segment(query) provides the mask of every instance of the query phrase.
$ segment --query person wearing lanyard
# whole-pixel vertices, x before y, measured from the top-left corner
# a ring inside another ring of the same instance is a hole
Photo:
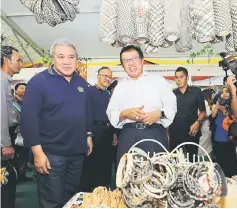
[[[110,99],[110,94],[107,90],[107,88],[110,84],[112,80],[112,71],[107,67],[101,67],[98,71],[97,82],[95,86],[90,86],[89,89],[92,103],[94,127],[93,128],[93,142],[94,146],[93,151],[91,155],[86,157],[84,162],[82,179],[81,180],[80,191],[87,192],[91,192],[95,187],[100,186],[106,186],[110,185],[113,158],[112,158],[112,150],[113,137],[115,130],[111,125],[106,114],[106,110]]]
[[[120,60],[123,67],[127,74],[127,76],[119,82],[114,91],[107,109],[107,115],[112,125],[116,128],[122,129],[119,136],[117,159],[117,163],[118,163],[123,154],[128,152],[132,145],[143,139],[155,139],[166,147],[168,146],[168,138],[166,129],[172,122],[177,110],[176,98],[172,91],[172,89],[164,78],[158,75],[149,75],[143,71],[144,56],[143,53],[139,47],[132,45],[128,45],[121,50],[120,55]],[[151,142],[140,143],[141,148],[152,153],[164,151],[158,144]]]

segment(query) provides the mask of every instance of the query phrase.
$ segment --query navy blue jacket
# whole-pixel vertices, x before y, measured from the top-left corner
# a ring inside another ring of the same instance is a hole
[[[93,124],[91,113],[92,112],[91,107],[90,97],[88,89],[88,85],[85,80],[76,73],[75,72],[70,82],[66,81],[64,77],[57,74],[53,67],[36,75],[28,82],[21,111],[20,124],[21,133],[24,139],[24,143],[30,146],[41,145],[44,151],[56,155],[72,155],[81,154],[87,152],[87,132],[92,130]]]
[[[96,121],[108,121],[108,118],[106,112],[109,102],[111,96],[107,90],[103,90],[96,86],[90,86],[89,88],[90,94],[92,98],[92,102],[93,116],[93,120]]]

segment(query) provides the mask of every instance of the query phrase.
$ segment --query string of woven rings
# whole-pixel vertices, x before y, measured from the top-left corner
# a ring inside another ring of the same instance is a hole
[[[217,164],[213,163],[209,155],[200,145],[191,142],[183,143],[170,152],[160,143],[152,139],[143,139],[132,146],[128,152],[122,156],[119,163],[116,176],[116,186],[122,190],[124,201],[128,207],[180,207],[184,208],[189,207],[197,207],[201,208],[208,207],[218,207],[212,204],[213,196],[223,195],[222,190],[226,185],[221,168]],[[189,162],[189,155],[185,156],[180,147],[187,145],[187,144],[200,147],[204,152],[208,158],[209,161],[204,161],[204,158],[198,157],[198,162]],[[152,154],[141,149],[136,146],[143,142],[154,142],[160,145],[164,150],[164,152],[157,153],[153,153],[153,157],[149,155]]]
[[[34,15],[36,20],[38,24],[47,23],[53,27],[57,25],[65,22],[69,20],[73,21],[78,13],[79,13],[79,9],[77,7],[79,3],[79,0],[20,0],[22,4],[30,10]]]

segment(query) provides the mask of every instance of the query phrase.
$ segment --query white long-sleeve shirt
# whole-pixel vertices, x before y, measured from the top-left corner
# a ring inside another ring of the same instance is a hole
[[[172,122],[177,111],[177,106],[176,97],[173,92],[167,81],[162,77],[158,75],[148,75],[144,72],[137,80],[133,80],[127,76],[119,82],[114,91],[110,101],[106,112],[111,123],[115,128],[122,128],[124,124],[134,122],[136,122],[128,119],[121,121],[119,119],[120,113],[124,110],[130,108],[138,107],[144,105],[144,112],[156,111],[157,110],[164,111],[166,118],[160,120],[156,122],[163,125],[164,127],[168,127]]]

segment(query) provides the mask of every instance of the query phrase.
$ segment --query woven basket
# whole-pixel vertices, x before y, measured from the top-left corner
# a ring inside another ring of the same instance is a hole
[[[113,44],[116,40],[116,35],[117,29],[116,31],[117,17],[117,4],[116,0],[103,0],[101,5],[100,14],[99,36],[99,39],[104,43]]]
[[[213,0],[214,15],[215,21],[216,31],[216,35],[221,36],[226,36],[231,33],[232,29],[232,24],[230,12],[229,0]]]
[[[164,42],[164,5],[159,1],[155,1],[157,2],[152,3],[149,11],[149,15],[148,32],[148,37],[150,41],[149,41],[151,45],[156,46],[162,45]]]

